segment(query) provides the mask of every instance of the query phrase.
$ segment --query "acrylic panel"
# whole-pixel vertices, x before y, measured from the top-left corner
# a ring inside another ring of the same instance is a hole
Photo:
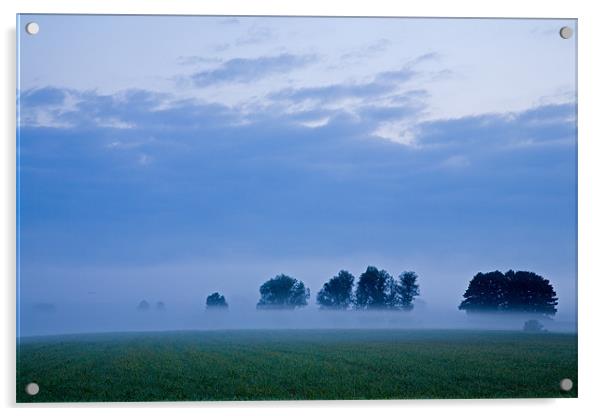
[[[573,19],[501,19],[63,15],[26,14],[17,16],[17,402],[411,399],[577,397],[577,21]]]

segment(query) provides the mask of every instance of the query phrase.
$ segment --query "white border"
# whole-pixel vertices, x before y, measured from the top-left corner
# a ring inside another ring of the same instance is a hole
[[[83,411],[98,414],[106,412],[109,406],[114,413],[161,414],[174,411],[190,413],[209,412],[213,414],[280,415],[285,412],[292,415],[311,413],[323,415],[339,412],[349,415],[363,415],[373,409],[380,414],[418,413],[422,415],[439,414],[466,416],[486,412],[488,416],[529,413],[552,415],[591,414],[599,404],[600,370],[601,309],[598,299],[602,291],[601,242],[602,190],[601,178],[602,136],[600,108],[602,65],[599,50],[602,37],[602,21],[593,1],[522,0],[488,1],[462,0],[427,0],[400,2],[381,0],[358,1],[352,0],[225,0],[217,1],[187,0],[52,0],[2,0],[0,4],[2,33],[0,118],[2,117],[1,179],[0,228],[3,232],[0,251],[2,268],[2,324],[0,402],[4,407],[21,407],[25,413],[41,410],[46,414],[59,414]],[[20,13],[195,14],[304,15],[482,17],[539,17],[579,19],[579,309],[579,399],[553,400],[497,400],[330,402],[200,403],[89,405],[55,405],[43,410],[38,406],[18,406],[14,405],[15,389],[15,68],[15,14]]]

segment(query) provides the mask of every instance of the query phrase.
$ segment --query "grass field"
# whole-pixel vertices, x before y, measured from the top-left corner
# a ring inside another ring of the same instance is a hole
[[[104,334],[25,338],[19,344],[17,358],[17,402],[97,401],[257,400],[483,398],[539,397],[577,397],[577,335],[547,333],[535,334],[496,331],[372,330],[252,330],[246,331],[213,331]],[[570,377],[575,383],[572,392],[562,392],[559,388],[559,380]],[[32,380],[40,385],[40,393],[29,397],[23,389]]]

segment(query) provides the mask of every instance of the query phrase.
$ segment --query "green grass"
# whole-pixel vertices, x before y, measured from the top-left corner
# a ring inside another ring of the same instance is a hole
[[[20,341],[17,358],[17,402],[104,401],[255,400],[485,398],[543,397],[577,397],[577,335],[547,333],[539,334],[492,331],[374,330],[258,330],[254,331],[214,331],[105,334],[26,338]],[[561,392],[558,381],[569,377],[575,382],[572,392]],[[24,391],[26,384],[33,381],[40,385],[40,393],[29,397]]]

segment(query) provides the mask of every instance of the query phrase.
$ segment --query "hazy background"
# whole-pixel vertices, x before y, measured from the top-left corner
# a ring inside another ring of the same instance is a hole
[[[503,20],[29,16],[20,18],[18,170],[19,190],[19,334],[26,335],[47,333],[223,327],[401,326],[436,327],[479,325],[456,309],[469,280],[477,271],[531,270],[551,280],[560,299],[556,326],[573,329],[576,321],[576,128],[575,39],[561,40],[558,29],[575,22],[555,20]],[[358,277],[371,264],[397,275],[409,269],[418,273],[422,296],[412,314],[319,314],[313,303],[320,286],[342,268]],[[304,281],[313,293],[307,310],[278,314],[254,311],[260,284],[282,272]],[[232,308],[218,318],[204,312],[204,298],[215,290],[224,294]],[[140,300],[166,302],[166,311],[137,312]],[[24,35],[23,26],[32,19],[41,24],[38,36]]]

